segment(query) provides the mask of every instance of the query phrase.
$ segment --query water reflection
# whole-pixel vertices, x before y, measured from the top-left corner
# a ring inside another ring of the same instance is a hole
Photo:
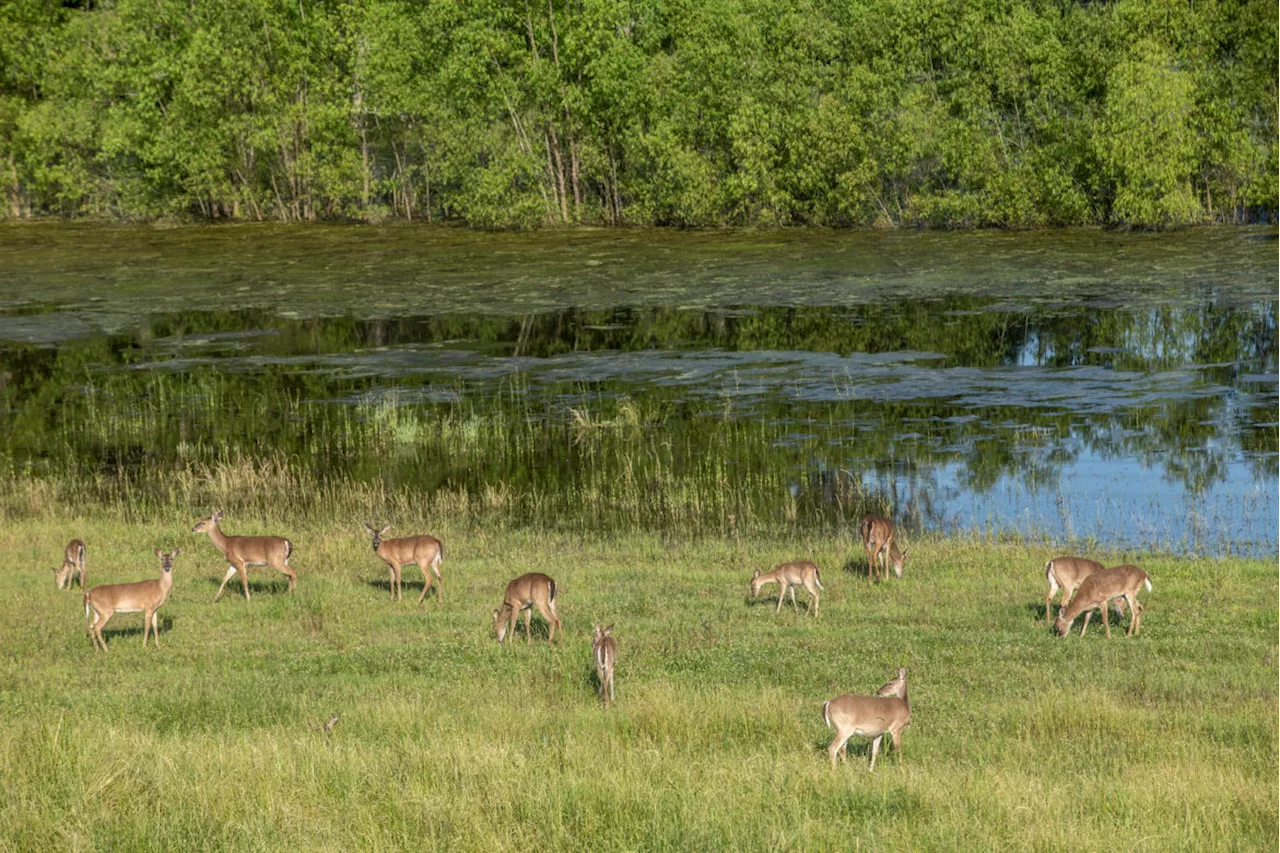
[[[1199,294],[1157,307],[1126,308],[1073,299],[1028,309],[1006,298],[951,295],[821,307],[781,306],[574,308],[521,314],[459,312],[400,317],[318,316],[296,319],[265,308],[114,315],[117,331],[104,333],[96,311],[32,303],[0,316],[4,452],[11,465],[40,477],[75,471],[99,497],[157,487],[160,476],[202,459],[283,451],[317,481],[341,477],[480,494],[498,487],[540,495],[502,504],[520,522],[721,528],[729,515],[765,526],[832,528],[887,500],[912,528],[1034,532],[1125,545],[1270,554],[1276,550],[1276,301],[1216,300]]]

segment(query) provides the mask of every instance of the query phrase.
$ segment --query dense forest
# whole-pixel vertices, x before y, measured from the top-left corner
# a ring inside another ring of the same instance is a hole
[[[0,216],[195,217],[213,219],[398,219],[502,227],[586,224],[1016,227],[1087,224],[1153,227],[1199,222],[1273,219],[1277,209],[1277,14],[1271,0],[672,0],[66,0],[0,0]]]

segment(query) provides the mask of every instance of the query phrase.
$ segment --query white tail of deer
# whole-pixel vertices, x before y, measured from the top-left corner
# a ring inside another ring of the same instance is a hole
[[[601,701],[607,706],[614,698],[614,672],[617,654],[616,642],[612,636],[613,625],[603,628],[597,624],[594,628],[594,635],[592,643],[593,659],[595,663]]]
[[[401,600],[402,568],[409,565],[416,565],[423,573],[424,585],[417,603],[422,603],[434,581],[437,585],[437,604],[443,603],[443,583],[440,568],[443,555],[443,546],[439,540],[429,535],[421,535],[389,539],[382,538],[391,528],[390,524],[378,530],[366,523],[364,528],[372,537],[372,546],[375,554],[387,564],[391,573],[391,599]]]
[[[840,755],[844,754],[848,739],[854,735],[872,738],[870,770],[874,772],[874,766],[884,734],[889,734],[896,752],[901,756],[901,733],[911,721],[911,710],[904,673],[899,695],[890,697],[851,695],[847,694],[825,702],[823,706],[823,718],[828,727],[835,729],[835,737],[827,749],[833,769]]]
[[[1129,606],[1131,616],[1127,637],[1139,632],[1144,607],[1137,601],[1137,593],[1140,588],[1152,589],[1150,578],[1144,570],[1134,565],[1122,565],[1093,573],[1084,579],[1077,588],[1075,596],[1065,608],[1060,609],[1056,624],[1059,635],[1065,637],[1075,619],[1083,612],[1086,616],[1079,636],[1084,636],[1094,608],[1100,608],[1107,637],[1111,636],[1107,614],[1108,602],[1118,597],[1123,597]]]
[[[1049,584],[1049,591],[1045,600],[1045,623],[1051,623],[1051,600],[1061,590],[1059,613],[1064,609],[1084,579],[1097,572],[1103,571],[1105,567],[1096,561],[1070,556],[1060,556],[1052,559],[1045,564],[1046,579]],[[1115,607],[1120,618],[1124,616],[1124,604],[1121,598],[1115,602]]]
[[[69,589],[74,575],[83,591],[85,584],[85,565],[86,549],[84,543],[78,539],[72,539],[65,548],[64,555],[64,560],[60,567],[54,569],[54,578],[58,589]]]
[[[809,599],[806,612],[817,616],[820,596],[818,591],[824,589],[820,579],[820,572],[817,566],[809,561],[796,561],[782,564],[769,573],[762,573],[757,569],[753,575],[750,584],[751,599],[755,600],[764,586],[775,583],[780,587],[775,615],[779,612],[787,593],[790,592],[793,608],[799,609],[795,597],[795,586],[802,586],[809,592]]]
[[[287,565],[293,549],[292,543],[286,538],[274,536],[230,536],[223,533],[218,526],[223,514],[216,511],[212,516],[200,522],[192,528],[194,533],[208,533],[215,546],[223,553],[229,564],[229,568],[215,597],[215,603],[220,599],[228,581],[238,573],[240,577],[246,602],[251,599],[247,579],[247,566],[269,566],[286,575],[289,592],[293,592],[296,585],[296,572]]]
[[[864,518],[860,526],[860,530],[868,565],[868,583],[875,578],[879,569],[883,579],[887,580],[889,567],[892,568],[896,577],[901,578],[908,550],[899,551],[894,540],[895,532],[893,523],[882,516],[870,515]]]
[[[547,575],[539,573],[529,573],[512,580],[506,587],[501,607],[494,611],[494,625],[499,643],[503,642],[508,633],[514,636],[518,617],[521,611],[525,612],[526,643],[531,641],[530,627],[533,607],[537,609],[549,625],[548,644],[552,643],[558,627],[563,634],[562,624],[558,616],[556,602],[556,582]]]
[[[172,587],[173,560],[180,554],[180,550],[176,548],[168,555],[156,549],[155,554],[160,558],[162,571],[160,578],[132,583],[105,585],[93,588],[84,594],[85,616],[90,619],[89,630],[95,649],[108,650],[102,630],[114,613],[131,613],[142,612],[144,616],[144,649],[147,645],[148,629],[154,637],[155,647],[159,648],[157,611],[166,602]]]

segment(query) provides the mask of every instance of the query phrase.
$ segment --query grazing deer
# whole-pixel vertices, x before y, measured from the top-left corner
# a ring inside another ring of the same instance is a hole
[[[162,573],[160,578],[138,582],[98,586],[84,593],[85,615],[90,618],[89,631],[96,650],[100,647],[103,652],[108,650],[102,630],[114,613],[131,613],[142,612],[144,616],[144,649],[146,646],[149,628],[154,637],[155,647],[159,648],[157,610],[166,602],[172,587],[173,560],[180,554],[180,549],[175,548],[172,553],[166,554],[158,550],[154,553],[161,559]]]
[[[390,539],[381,538],[391,529],[390,524],[377,531],[370,524],[365,524],[365,529],[372,537],[372,546],[375,554],[387,564],[391,573],[391,597],[393,601],[401,599],[402,573],[403,566],[416,565],[422,572],[425,581],[418,602],[422,603],[433,582],[437,582],[437,604],[442,603],[442,576],[440,570],[443,553],[442,543],[432,536],[422,535]]]
[[[892,680],[884,685],[876,692],[876,696],[881,697],[904,697],[906,688],[906,668],[899,668],[897,676]]]
[[[222,512],[215,512],[212,516],[200,522],[192,528],[194,533],[208,533],[215,546],[223,553],[230,565],[214,599],[215,603],[220,599],[228,581],[239,572],[246,601],[251,600],[247,580],[247,567],[267,565],[286,575],[288,579],[288,591],[294,592],[296,584],[296,572],[287,565],[293,549],[292,543],[286,538],[274,536],[228,536],[221,531],[218,524],[222,518]]]
[[[597,624],[594,628],[594,635],[592,643],[593,658],[595,663],[601,701],[607,706],[614,697],[614,671],[617,655],[616,642],[612,636],[613,625],[603,628]]]
[[[817,615],[819,603],[819,590],[824,589],[821,583],[819,568],[811,561],[798,561],[781,564],[773,572],[761,573],[757,568],[750,582],[750,588],[752,600],[757,598],[762,587],[776,582],[780,587],[777,606],[775,614],[779,613],[785,597],[789,590],[794,609],[798,609],[794,587],[803,585],[810,595],[806,613]]]
[[[1123,596],[1129,606],[1131,614],[1127,637],[1139,633],[1143,609],[1136,596],[1139,589],[1144,586],[1148,591],[1153,588],[1148,574],[1138,566],[1122,565],[1093,573],[1084,579],[1077,588],[1075,595],[1067,607],[1060,609],[1056,624],[1060,636],[1065,637],[1075,619],[1081,612],[1085,612],[1085,618],[1080,634],[1083,638],[1094,608],[1100,608],[1107,636],[1111,638],[1107,610],[1108,604],[1112,599]]]
[[[1100,563],[1078,557],[1060,556],[1052,559],[1045,565],[1046,578],[1049,584],[1049,592],[1045,599],[1046,605],[1045,623],[1051,623],[1051,599],[1062,589],[1059,613],[1065,608],[1076,590],[1085,578],[1106,568]],[[1118,616],[1122,618],[1124,614],[1123,600],[1119,599],[1114,603]]]
[[[64,561],[60,567],[53,569],[55,581],[58,589],[70,589],[72,576],[76,576],[83,591],[85,583],[85,563],[86,549],[84,543],[78,539],[72,539],[66,547],[64,554]]]
[[[836,736],[827,749],[834,769],[838,757],[844,752],[849,738],[854,735],[872,738],[870,770],[874,772],[874,767],[884,733],[889,733],[896,752],[901,756],[901,733],[911,721],[911,712],[905,676],[902,680],[900,696],[878,697],[845,694],[823,704],[823,718],[828,726],[835,729]]]
[[[556,610],[556,582],[547,575],[539,573],[529,573],[512,580],[506,587],[501,608],[494,611],[494,623],[498,641],[502,643],[508,633],[515,634],[517,619],[521,611],[525,611],[526,643],[531,641],[530,627],[533,607],[537,608],[550,627],[548,643],[552,643],[558,626],[563,634],[563,627]]]
[[[883,573],[883,578],[887,580],[890,565],[896,576],[901,578],[908,550],[899,551],[894,540],[895,531],[892,522],[882,516],[870,515],[863,519],[860,529],[868,564],[868,582],[870,583],[877,573],[877,560]]]

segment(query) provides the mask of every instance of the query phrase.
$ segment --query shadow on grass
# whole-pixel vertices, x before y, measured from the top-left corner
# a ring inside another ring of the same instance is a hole
[[[402,579],[401,590],[403,599],[407,600],[411,593],[415,603],[426,582],[412,582],[407,579]],[[389,578],[380,580],[365,580],[366,585],[383,593],[389,598],[391,594],[391,584]],[[436,583],[432,586],[432,591],[428,593],[428,597],[434,596],[439,598],[440,584]]]
[[[142,615],[140,614],[119,614],[107,624],[111,627],[103,628],[102,635],[109,645],[112,640],[137,636],[141,636],[143,632],[143,622],[139,619],[134,625],[121,625],[117,627],[116,620],[125,616]],[[160,634],[167,634],[175,623],[175,618],[160,616],[159,621]]]
[[[278,580],[261,580],[249,579],[248,584],[250,594],[275,593],[288,594],[288,583],[282,574]],[[223,594],[223,599],[232,596],[243,598],[243,588],[238,577],[228,581]],[[222,583],[222,579],[206,578],[205,583],[216,590]]]

